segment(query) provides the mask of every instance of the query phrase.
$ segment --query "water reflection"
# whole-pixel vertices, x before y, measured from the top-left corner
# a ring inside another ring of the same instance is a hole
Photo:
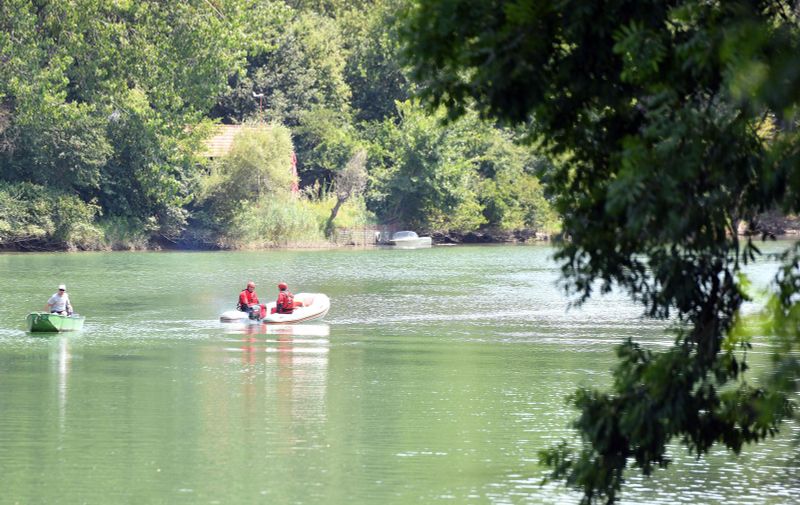
[[[226,333],[232,334],[257,335],[305,336],[322,337],[329,337],[329,326],[326,324],[287,324],[225,323]]]
[[[245,378],[242,382],[244,397],[249,398],[259,394],[256,388],[257,378],[262,371],[265,375],[264,395],[267,399],[273,396],[277,423],[290,431],[309,421],[322,421],[326,418],[325,405],[330,344],[328,337],[330,330],[328,324],[275,325],[244,323],[225,324],[226,333],[241,335],[240,342],[242,372]]]
[[[59,433],[63,436],[65,429],[65,425],[68,390],[68,378],[72,357],[69,348],[69,342],[68,337],[62,335],[58,338],[56,349],[54,353],[54,360],[56,368],[57,385]]]
[[[267,366],[273,366],[277,369],[276,398],[278,408],[277,415],[280,423],[290,423],[314,420],[322,421],[326,418],[325,405],[325,395],[328,376],[329,343],[327,325],[288,325],[281,327],[267,327],[267,334],[276,336],[274,340],[266,340]]]

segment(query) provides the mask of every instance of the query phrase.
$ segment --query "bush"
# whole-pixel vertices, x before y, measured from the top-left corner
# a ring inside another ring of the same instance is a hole
[[[282,126],[274,124],[267,127],[252,128],[246,127],[237,134],[230,152],[216,163],[212,168],[210,174],[201,181],[198,202],[199,206],[224,222],[239,212],[241,208],[258,201],[264,196],[289,192],[291,188],[292,180],[291,164],[293,148],[289,130]]]
[[[0,183],[0,246],[7,248],[19,246],[45,240],[55,229],[46,200],[39,196],[44,190],[44,188],[27,183],[14,184]]]
[[[347,229],[367,226],[376,223],[374,214],[368,210],[364,197],[360,195],[348,199],[341,207],[334,221],[335,228]],[[336,193],[328,192],[321,188],[318,184],[303,189],[303,198],[298,200],[299,204],[307,207],[315,216],[323,230],[326,223],[337,200]]]
[[[138,218],[114,217],[100,221],[99,225],[103,232],[104,238],[104,248],[109,248],[115,250],[143,250],[148,249],[150,243],[149,239],[152,226]]]
[[[482,200],[487,203],[485,212],[491,225],[505,231],[529,229],[550,234],[554,234],[560,231],[560,219],[552,205],[546,198],[544,194],[544,188],[536,176],[517,167],[511,167],[499,170],[494,178],[482,180]]]
[[[185,238],[187,244],[195,246],[214,247],[226,249],[252,249],[278,247],[317,247],[331,245],[324,233],[324,228],[336,200],[335,195],[316,191],[301,193],[298,197],[289,193],[277,194],[263,198],[236,213],[227,223],[221,223],[205,213],[196,213],[193,217],[193,224]],[[343,205],[334,223],[337,228],[360,228],[374,222],[374,217],[367,210],[363,198],[354,198]]]
[[[32,249],[48,249],[57,248],[70,250],[75,249],[87,250],[101,248],[103,244],[103,234],[94,221],[99,209],[97,205],[83,201],[77,196],[27,182],[19,183],[0,182],[0,247],[5,248]]]
[[[250,248],[300,246],[317,246],[329,244],[324,235],[324,227],[336,202],[336,196],[320,190],[317,186],[296,196],[291,193],[292,174],[290,169],[292,149],[291,138],[286,127],[273,125],[266,129],[246,129],[237,135],[230,153],[218,162],[201,182],[201,191],[192,213],[191,226],[184,238],[189,244],[225,248]],[[355,199],[342,206],[334,224],[341,227],[363,226],[369,219],[363,200]]]
[[[324,241],[319,219],[302,199],[295,199],[288,195],[275,195],[271,198],[265,198],[245,211],[237,214],[228,227],[221,232],[218,241],[219,246],[225,248],[250,249],[255,248],[316,245]]]

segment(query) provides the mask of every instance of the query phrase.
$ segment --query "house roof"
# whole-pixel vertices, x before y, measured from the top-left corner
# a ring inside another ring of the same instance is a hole
[[[271,128],[267,125],[222,125],[217,125],[216,133],[206,141],[206,149],[204,153],[204,157],[213,158],[223,156],[229,152],[233,143],[235,137],[239,132],[244,130],[257,131],[265,131]]]

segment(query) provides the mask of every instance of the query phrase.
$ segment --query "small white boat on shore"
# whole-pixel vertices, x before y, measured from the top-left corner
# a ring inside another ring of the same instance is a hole
[[[395,248],[403,249],[432,248],[432,241],[431,237],[419,237],[417,233],[413,231],[399,231],[392,235],[388,242],[389,245]]]
[[[320,293],[299,293],[294,296],[294,302],[302,302],[304,306],[295,308],[291,314],[281,314],[272,312],[276,306],[275,302],[266,303],[266,316],[262,319],[250,319],[247,313],[235,309],[224,312],[220,317],[220,322],[225,322],[248,323],[246,322],[269,324],[295,324],[320,318],[325,316],[329,310],[330,306],[330,301],[327,295]]]

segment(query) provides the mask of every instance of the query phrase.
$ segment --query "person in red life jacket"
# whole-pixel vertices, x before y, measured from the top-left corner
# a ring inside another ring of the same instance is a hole
[[[237,309],[243,312],[247,312],[251,319],[256,319],[263,318],[266,314],[266,307],[264,304],[260,304],[256,293],[255,292],[255,284],[253,281],[249,281],[246,288],[240,294]]]
[[[292,293],[288,289],[288,285],[284,282],[277,284],[280,291],[276,303],[276,312],[283,314],[291,314],[295,308],[302,307],[303,303],[300,301],[295,301]]]

